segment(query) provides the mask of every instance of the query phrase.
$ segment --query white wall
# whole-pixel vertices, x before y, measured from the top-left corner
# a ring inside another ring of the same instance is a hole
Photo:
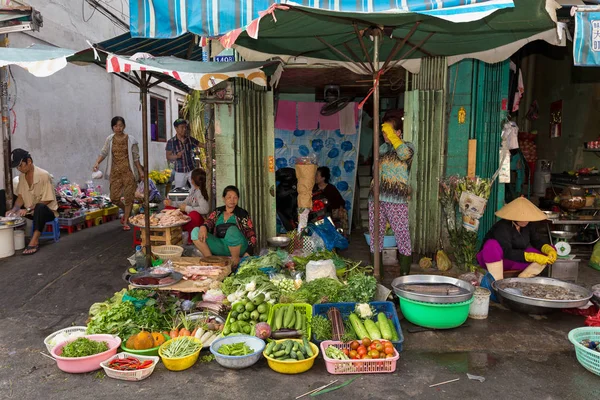
[[[91,178],[91,169],[106,138],[111,132],[110,121],[113,116],[119,115],[125,118],[127,125],[126,132],[137,137],[142,151],[142,126],[139,89],[116,75],[110,74],[96,65],[84,66],[70,65],[50,77],[37,78],[18,67],[11,67],[16,83],[10,82],[9,90],[11,106],[16,97],[15,114],[11,114],[11,128],[16,120],[16,128],[12,137],[12,148],[25,148],[32,154],[35,164],[51,172],[57,179],[65,175],[73,182],[83,184]],[[95,43],[115,37],[125,32],[97,11],[92,15],[93,9],[83,0],[29,0],[30,5],[42,13],[43,25],[39,32],[9,34],[10,47],[26,47],[34,43],[50,44],[79,51],[88,47],[86,40]],[[156,86],[152,93],[167,100],[167,113],[168,138],[172,135],[172,123],[177,117],[177,100],[182,101],[184,93],[168,87]],[[149,142],[149,169],[166,167],[165,143]],[[121,11],[121,0],[114,0],[106,2]],[[123,0],[123,10],[127,15],[129,7],[127,0]],[[84,22],[82,13],[82,3],[85,16],[90,21]],[[108,190],[108,182],[102,181],[102,185]],[[122,19],[128,21],[127,16]]]

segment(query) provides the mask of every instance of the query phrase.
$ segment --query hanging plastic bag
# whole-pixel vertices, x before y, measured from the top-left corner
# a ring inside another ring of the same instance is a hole
[[[342,250],[348,249],[348,240],[338,232],[333,224],[328,219],[324,219],[322,224],[315,225],[311,225],[311,229],[313,230],[313,237],[315,233],[322,238],[326,249],[330,251],[336,248]]]
[[[597,270],[600,270],[600,242],[599,242],[594,245],[592,254],[589,262],[589,266]]]

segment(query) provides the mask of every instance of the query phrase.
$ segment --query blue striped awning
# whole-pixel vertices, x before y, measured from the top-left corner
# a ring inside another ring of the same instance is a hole
[[[155,38],[175,38],[188,32],[204,37],[217,37],[237,29],[246,27],[274,4],[284,4],[301,6],[352,14],[363,13],[416,13],[445,19],[455,22],[467,22],[481,19],[500,9],[514,7],[513,0],[300,0],[296,1],[278,0],[130,0],[130,28],[132,37]]]

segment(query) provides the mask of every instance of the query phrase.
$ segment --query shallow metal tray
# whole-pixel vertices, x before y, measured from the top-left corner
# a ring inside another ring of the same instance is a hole
[[[500,299],[502,303],[517,311],[521,311],[533,313],[534,308],[524,308],[531,311],[524,311],[522,307],[518,307],[524,305],[538,308],[555,309],[575,308],[585,306],[593,295],[591,291],[577,285],[550,278],[538,277],[533,278],[509,278],[493,282],[492,287]],[[509,292],[501,288],[502,284],[514,282],[520,282],[532,284],[539,284],[552,285],[562,287],[580,294],[585,298],[578,300],[550,300],[534,298]],[[511,307],[512,304],[516,307]],[[537,310],[538,312],[544,310]]]
[[[443,304],[463,302],[471,299],[475,291],[475,287],[465,281],[449,277],[434,275],[408,275],[410,276],[399,277],[393,280],[392,287],[397,296],[412,300],[430,303],[439,303]],[[449,284],[468,291],[468,293],[463,293],[455,295],[449,295],[429,294],[407,291],[402,288],[402,285],[409,285],[411,284]]]
[[[155,276],[153,276],[148,272],[144,272],[132,275],[130,275],[127,279],[131,286],[138,288],[146,288],[144,289],[153,288],[157,288],[171,286],[177,283],[182,280],[183,276],[181,273],[175,271],[171,273],[171,276],[175,281],[167,284],[153,285],[139,285],[132,282],[132,280],[136,278],[147,277],[156,279],[160,279]]]

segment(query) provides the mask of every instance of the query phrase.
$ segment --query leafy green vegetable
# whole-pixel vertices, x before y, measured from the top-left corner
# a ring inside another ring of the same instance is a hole
[[[350,276],[345,287],[340,291],[338,301],[343,302],[367,303],[372,301],[375,295],[377,284],[376,280],[373,276],[357,273]]]
[[[107,342],[100,342],[91,340],[87,338],[81,337],[63,347],[63,350],[61,356],[64,357],[85,357],[104,352],[108,350],[108,346]]]
[[[338,281],[338,280],[330,278],[319,278],[303,284],[298,291],[292,293],[290,297],[298,300],[302,299],[310,304],[324,303],[329,302],[338,302],[338,292],[343,288],[343,284]]]
[[[321,341],[326,340],[331,340],[332,336],[332,329],[330,321],[326,318],[320,315],[316,315],[312,317],[311,327],[316,339]]]
[[[344,319],[344,333],[341,338],[342,343],[343,342],[350,342],[350,341],[359,339],[356,334],[354,330],[354,328],[350,320],[346,319],[345,321]]]
[[[277,269],[281,268],[288,256],[287,252],[280,250],[275,251],[270,251],[265,255],[258,257],[251,257],[245,260],[240,266],[236,274],[237,278],[243,278],[255,275],[261,274],[260,268],[269,268],[269,267]]]
[[[134,298],[138,300],[143,300],[152,295],[155,293],[153,290],[141,289],[131,289],[126,292],[127,295]]]
[[[87,334],[98,334],[102,333],[109,334],[115,334],[122,338],[127,337],[139,330],[135,324],[136,312],[135,306],[130,302],[121,302],[121,303],[109,309],[98,314],[91,319],[87,327]]]
[[[170,328],[173,317],[170,313],[162,313],[154,306],[145,306],[136,313],[135,318],[135,323],[139,326],[144,328],[149,331],[161,331],[166,330]]]
[[[127,289],[124,289],[119,292],[115,293],[110,299],[104,302],[96,303],[92,304],[90,308],[89,313],[90,317],[94,317],[94,316],[111,308],[118,305],[122,302],[122,298],[127,291]]]

